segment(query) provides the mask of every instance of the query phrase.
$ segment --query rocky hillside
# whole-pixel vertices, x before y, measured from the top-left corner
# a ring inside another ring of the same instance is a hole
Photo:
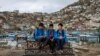
[[[30,27],[34,25],[34,27],[37,23],[38,22],[39,22],[43,20],[42,18],[43,18],[45,14],[39,13],[41,12],[29,13],[20,13],[18,12],[20,11],[16,10],[12,12],[4,11],[5,12],[0,12],[0,31],[4,30],[3,31],[7,30],[5,31],[9,30],[7,31],[14,30],[28,30],[32,28]],[[47,14],[46,13],[46,15],[47,15]]]
[[[95,29],[99,27],[100,27],[100,0],[79,0],[79,1],[72,4],[62,9],[61,10],[51,14],[54,15],[57,17],[62,19],[62,22],[63,20],[66,25],[66,27],[76,29],[83,30],[88,29],[86,30],[91,29]]]
[[[65,28],[69,29],[80,30],[91,30],[89,29],[93,30],[99,27],[100,27],[100,0],[79,0],[79,1],[67,6],[64,8],[56,12],[50,14],[46,13],[37,12],[31,13],[20,13],[18,12],[20,11],[16,10],[12,12],[4,11],[5,12],[0,12],[0,30],[1,32],[5,30],[6,30],[6,31],[11,29],[12,30],[28,30],[32,27],[31,26],[35,25],[33,26],[37,26],[38,22],[42,22],[41,21],[47,24],[51,22],[52,21],[55,25],[59,22],[62,22],[63,23]]]

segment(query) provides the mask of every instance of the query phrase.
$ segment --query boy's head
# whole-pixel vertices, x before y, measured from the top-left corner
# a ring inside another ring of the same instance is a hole
[[[53,23],[49,24],[49,29],[53,29],[53,24],[51,24]]]
[[[44,24],[43,23],[39,23],[39,28],[42,29],[44,28]]]
[[[58,24],[58,29],[62,29],[63,28],[63,24],[61,23]]]

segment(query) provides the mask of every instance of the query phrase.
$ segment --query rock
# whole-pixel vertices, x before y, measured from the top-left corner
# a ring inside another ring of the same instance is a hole
[[[6,44],[12,48],[10,49],[15,49],[17,45],[17,42],[15,41],[8,41],[8,44]]]

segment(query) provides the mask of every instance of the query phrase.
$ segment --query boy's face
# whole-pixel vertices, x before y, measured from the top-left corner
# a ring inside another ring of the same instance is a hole
[[[49,26],[49,29],[53,29],[53,26]]]
[[[40,29],[43,29],[43,26],[39,26]]]
[[[62,26],[60,25],[58,25],[58,29],[62,29]]]

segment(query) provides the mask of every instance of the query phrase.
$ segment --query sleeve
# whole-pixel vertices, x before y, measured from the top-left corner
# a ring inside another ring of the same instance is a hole
[[[38,37],[38,30],[36,28],[34,31],[34,36],[36,40]]]
[[[55,30],[54,29],[54,33],[53,37],[56,38],[56,34],[57,35]]]
[[[54,36],[55,36],[55,40],[56,39],[58,38],[58,34],[56,29]]]
[[[48,30],[46,28],[45,32],[45,36],[47,39],[48,35]]]

